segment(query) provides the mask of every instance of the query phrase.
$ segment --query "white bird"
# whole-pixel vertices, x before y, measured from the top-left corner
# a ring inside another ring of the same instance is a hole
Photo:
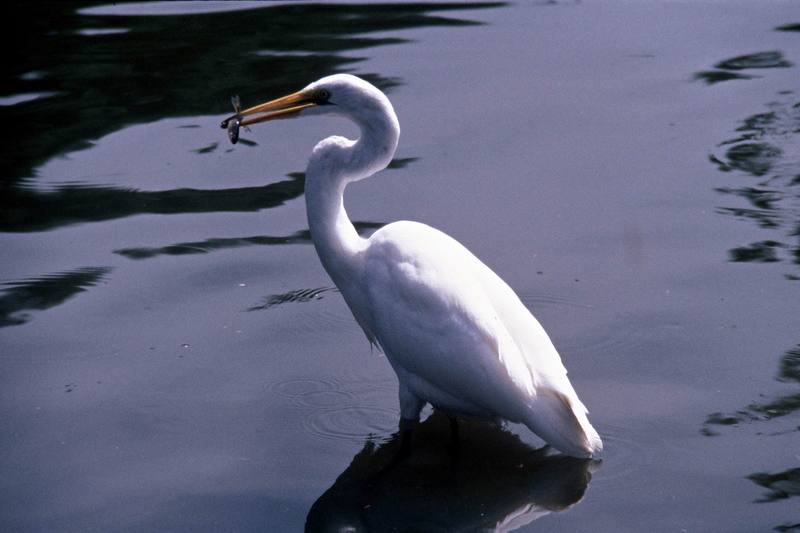
[[[544,329],[505,282],[459,242],[426,224],[401,220],[382,227],[367,239],[358,235],[343,206],[343,192],[349,183],[364,179],[385,168],[393,158],[400,134],[398,119],[388,98],[372,84],[350,74],[327,76],[290,95],[241,111],[221,124],[230,130],[264,121],[306,115],[327,114],[343,116],[355,122],[361,134],[357,141],[334,135],[321,141],[313,149],[306,172],[305,193],[309,228],[319,258],[371,343],[377,345],[386,355],[398,377],[401,428],[416,423],[426,402],[449,414],[522,423],[549,444],[570,456],[591,457],[602,451],[601,439],[587,418],[587,410],[572,387],[561,359]]]

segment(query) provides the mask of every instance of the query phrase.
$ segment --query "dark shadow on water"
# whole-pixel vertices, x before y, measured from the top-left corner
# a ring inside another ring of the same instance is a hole
[[[196,153],[199,154],[204,154],[213,153],[219,147],[219,143],[218,142],[214,142],[209,145],[202,148],[199,148],[192,151]]]
[[[142,191],[109,186],[65,185],[52,191],[42,192],[26,187],[15,187],[5,192],[4,200],[6,204],[0,211],[0,231],[11,232],[42,231],[78,223],[106,221],[141,214],[172,214],[255,211],[279,206],[302,195],[304,190],[305,173],[294,172],[287,175],[288,179],[262,186],[231,189],[178,189],[159,191]],[[387,168],[403,168],[418,158],[411,157],[394,159]]]
[[[3,283],[0,289],[0,327],[19,325],[28,322],[31,318],[27,311],[39,311],[48,309],[61,304],[76,295],[101,282],[111,269],[107,267],[87,267],[81,269],[38,277],[20,281],[8,282]]]
[[[92,218],[101,215],[116,218],[145,212],[149,213],[227,211],[251,211],[280,205],[301,195],[303,191],[305,174],[300,171],[287,175],[290,179],[263,187],[215,191],[198,191],[194,190],[168,191],[160,193],[145,193],[132,191],[128,202],[119,202],[117,209],[109,209],[108,202],[100,212],[90,203],[85,206],[87,210],[83,211],[77,206],[68,203],[75,221],[96,220]],[[306,244],[311,242],[309,230],[302,230],[286,236],[257,236],[226,238],[212,238],[201,241],[185,242],[159,247],[141,247],[120,249],[113,252],[131,259],[146,259],[163,255],[187,255],[205,253],[217,250],[256,245]],[[368,235],[385,224],[380,222],[357,221],[353,224],[360,235]],[[415,157],[393,159],[387,169],[401,169],[416,161]],[[181,194],[180,202],[166,202],[157,201],[170,195]],[[153,195],[134,202],[133,195]],[[181,211],[164,211],[168,207],[190,209]],[[40,226],[46,222],[40,218],[34,222]],[[196,201],[204,197],[210,200],[206,203]],[[65,225],[62,220],[52,224]],[[135,211],[136,205],[145,210]],[[58,213],[64,214],[55,209],[54,216]]]
[[[147,259],[164,255],[187,255],[208,253],[212,251],[257,245],[311,244],[311,233],[306,229],[284,236],[259,236],[224,238],[212,238],[200,241],[178,243],[166,246],[150,248],[146,247],[130,248],[116,250],[113,252],[131,259]],[[360,235],[367,235],[386,224],[379,222],[357,222],[353,224]]]
[[[411,456],[390,468],[399,446],[398,435],[381,445],[369,440],[330,488],[318,498],[309,511],[306,522],[306,532],[338,531],[511,531],[547,514],[566,510],[581,500],[599,463],[556,455],[548,455],[545,449],[534,450],[510,433],[493,426],[466,421],[460,423],[459,452],[455,456],[448,444],[450,433],[449,420],[443,415],[435,413],[415,430]]]
[[[278,206],[303,194],[304,186],[304,174],[294,173],[285,180],[263,186],[216,190],[191,189],[187,188],[161,191],[142,191],[115,187],[68,185],[60,187],[51,192],[41,192],[23,188],[16,188],[6,192],[4,199],[10,203],[0,209],[0,231],[13,232],[42,231],[77,223],[105,221],[141,214],[171,214],[254,211]]]

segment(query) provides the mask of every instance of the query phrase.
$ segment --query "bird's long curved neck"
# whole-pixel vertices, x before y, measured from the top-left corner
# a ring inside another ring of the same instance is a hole
[[[346,212],[343,203],[343,195],[346,182],[340,179],[316,178],[310,166],[307,175],[305,192],[309,227],[313,242],[323,266],[338,286],[356,266],[357,256],[364,246],[363,240],[358,234]],[[326,179],[331,179],[326,184]]]
[[[386,167],[393,157],[399,137],[399,128],[394,113],[379,120],[374,120],[367,124],[360,124],[361,136],[356,142],[339,137],[331,137],[320,142],[313,151],[306,173],[305,194],[309,227],[314,244],[323,266],[340,289],[345,290],[344,286],[359,270],[361,253],[366,245],[365,239],[361,238],[347,215],[343,202],[344,190],[348,183],[365,178]]]

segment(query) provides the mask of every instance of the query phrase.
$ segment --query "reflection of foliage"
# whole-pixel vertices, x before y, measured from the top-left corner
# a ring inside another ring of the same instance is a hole
[[[770,68],[784,68],[791,67],[793,64],[785,59],[780,51],[766,51],[747,55],[739,56],[722,61],[716,64],[715,68],[726,70],[736,70]]]
[[[776,254],[775,249],[785,247],[783,244],[775,241],[768,240],[754,243],[749,246],[739,247],[729,250],[730,257],[732,262],[775,262],[779,261]]]
[[[782,154],[780,149],[767,143],[744,143],[738,144],[731,148],[726,152],[727,163],[717,162],[721,171],[740,170],[758,177],[762,176],[768,172],[776,161],[778,161]]]
[[[24,324],[30,320],[29,315],[20,312],[28,310],[43,310],[57,306],[77,294],[84,291],[100,282],[111,269],[103,267],[88,267],[80,269],[17,282],[9,282],[2,284],[9,288],[2,289],[4,293],[0,297],[0,327]]]
[[[793,381],[800,382],[800,345],[799,345],[786,353],[780,364],[779,379],[782,381]]]
[[[740,73],[741,70],[754,69],[783,68],[791,67],[792,63],[785,59],[780,51],[764,51],[751,54],[734,57],[721,61],[714,66],[716,70],[703,71],[695,73],[695,79],[704,81],[709,85],[725,81],[740,79],[753,79],[755,76]]]
[[[755,76],[743,74],[742,73],[716,70],[710,71],[701,71],[694,74],[695,79],[704,81],[706,84],[710,85],[721,82],[739,79],[753,79]]]
[[[763,419],[767,420],[789,414],[794,412],[800,410],[800,394],[794,394],[792,395],[782,396],[770,402],[759,404],[751,404],[748,408],[753,412],[760,413]]]
[[[800,102],[792,104],[784,101],[768,104],[769,111],[753,115],[745,120],[737,130],[737,136],[719,144],[727,148],[723,156],[711,155],[710,160],[722,171],[760,179],[755,184],[750,181],[741,185],[717,188],[718,192],[744,199],[748,207],[720,207],[719,212],[743,219],[754,220],[761,228],[781,230],[795,242],[790,244],[774,237],[730,250],[730,259],[734,262],[750,262],[775,263],[788,260],[800,266],[800,192],[800,179],[798,153],[794,146],[797,142],[797,134],[800,130]],[[792,274],[788,279],[798,279]]]
[[[707,417],[702,433],[708,436],[712,436],[718,434],[709,427],[715,425],[728,426],[753,421],[763,421],[787,415],[800,410],[800,394],[781,396],[769,402],[763,403],[755,403],[751,404],[745,409],[740,410],[735,413],[713,413]]]
[[[711,430],[712,426],[737,426],[741,423],[749,422],[766,421],[800,412],[800,393],[795,393],[778,397],[765,403],[754,403],[735,413],[714,413],[708,416],[702,430],[703,434],[709,436],[718,435],[717,431]],[[800,468],[792,468],[772,474],[759,471],[746,477],[753,482],[769,491],[759,502],[769,502],[786,499],[795,496],[800,496]],[[781,381],[800,383],[800,344],[785,353],[781,360],[777,379]],[[800,528],[800,524],[793,524],[789,523],[775,527],[774,531],[792,531]],[[794,432],[800,429],[798,428],[789,431]],[[780,435],[787,432],[774,433]]]
[[[768,502],[800,495],[800,468],[794,468],[774,474],[762,473],[754,473],[747,478],[770,491],[760,502]]]
[[[15,124],[13,149],[5,148],[0,175],[6,186],[28,176],[38,163],[59,153],[88,146],[91,141],[130,124],[144,123],[167,117],[193,116],[228,112],[230,95],[239,92],[245,101],[255,101],[294,90],[323,75],[349,70],[349,65],[363,58],[343,54],[364,48],[405,42],[397,38],[375,35],[380,32],[430,26],[451,26],[477,24],[468,20],[434,14],[441,11],[480,9],[502,5],[494,3],[411,3],[368,5],[333,5],[315,4],[269,5],[255,10],[169,16],[93,16],[80,14],[80,3],[27,2],[8,8],[0,24],[8,42],[14,42],[14,51],[4,57],[0,94],[56,93],[51,97],[0,108],[4,124]],[[398,80],[367,73],[359,73],[385,89]],[[127,31],[87,35],[79,31],[92,28],[115,29]]]
[[[702,433],[708,436],[717,434],[710,426],[731,426],[747,422],[764,421],[788,415],[800,411],[800,393],[795,393],[780,396],[770,401],[759,403],[753,403],[734,413],[713,413],[707,417]],[[800,345],[784,353],[779,366],[778,380],[788,382],[794,381],[800,383]]]
[[[790,237],[800,238],[800,210],[798,205],[800,178],[794,145],[797,141],[796,135],[800,130],[800,103],[792,104],[784,101],[769,104],[767,112],[755,114],[743,121],[735,137],[719,144],[727,149],[723,156],[711,155],[710,159],[720,170],[760,181],[716,189],[721,193],[737,197],[747,202],[747,207],[723,207],[718,211],[742,219],[755,221],[762,229],[781,230]],[[800,393],[780,395],[770,400],[755,402],[734,413],[711,413],[703,425],[702,433],[709,436],[718,434],[717,429],[724,426],[737,426],[743,423],[767,421],[800,412]],[[729,253],[732,262],[778,263],[788,258],[800,266],[800,243],[790,244],[777,239],[766,239],[749,245],[733,248]],[[800,469],[796,468],[775,474],[757,473],[747,477],[771,491],[763,501],[771,501],[800,494]],[[784,353],[781,359],[778,380],[800,382],[800,345]],[[763,65],[773,62],[772,66],[788,66],[778,53],[755,58]],[[746,55],[717,64],[718,68],[744,68]],[[775,528],[782,531],[794,529],[794,525],[789,524]],[[786,276],[793,280],[797,276]]]

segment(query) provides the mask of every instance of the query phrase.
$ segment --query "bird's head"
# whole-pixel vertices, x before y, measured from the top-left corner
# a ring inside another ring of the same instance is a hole
[[[243,110],[223,121],[221,126],[226,129],[231,121],[238,121],[238,125],[245,126],[278,119],[312,115],[328,114],[346,116],[361,126],[367,126],[378,117],[388,115],[396,120],[391,104],[386,96],[378,89],[363,79],[347,74],[335,74],[316,81],[299,91]]]

